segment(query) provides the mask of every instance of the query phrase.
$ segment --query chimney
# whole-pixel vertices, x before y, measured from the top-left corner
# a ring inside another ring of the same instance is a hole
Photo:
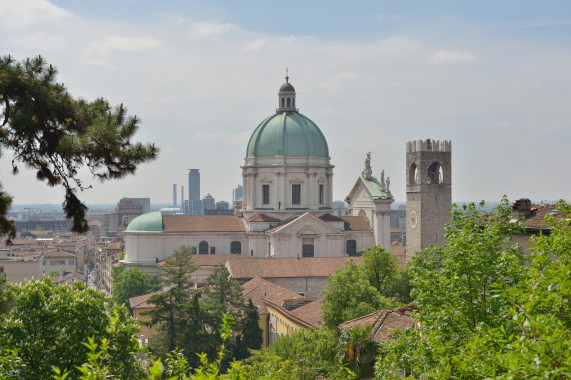
[[[527,215],[531,212],[531,203],[530,199],[525,198],[521,198],[521,199],[516,200],[512,206],[512,218],[514,219],[518,219]]]

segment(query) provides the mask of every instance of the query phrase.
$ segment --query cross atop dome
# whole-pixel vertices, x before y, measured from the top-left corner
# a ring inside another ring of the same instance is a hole
[[[285,76],[286,81],[280,88],[278,93],[279,101],[277,112],[296,112],[299,110],[295,107],[295,103],[296,93],[294,88],[289,82],[289,78],[288,69],[286,66],[286,78]]]

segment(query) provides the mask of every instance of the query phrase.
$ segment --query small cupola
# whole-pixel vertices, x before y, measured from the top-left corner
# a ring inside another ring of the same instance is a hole
[[[296,107],[296,93],[294,88],[289,82],[289,77],[286,69],[286,78],[285,76],[286,82],[280,88],[278,93],[279,101],[277,112],[281,112],[288,111],[297,112],[298,110]]]

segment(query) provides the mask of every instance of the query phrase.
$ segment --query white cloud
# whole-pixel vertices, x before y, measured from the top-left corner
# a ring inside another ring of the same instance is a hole
[[[259,51],[265,46],[266,42],[264,39],[257,39],[255,40],[250,42],[246,45],[245,50],[246,51],[256,52]]]
[[[4,29],[13,27],[17,28],[29,26],[37,23],[41,21],[48,21],[56,23],[70,16],[70,12],[55,5],[45,0],[0,0],[0,20],[1,18],[0,28]]]
[[[347,81],[354,80],[358,79],[358,77],[355,73],[351,72],[343,72],[337,74],[331,79],[320,84],[321,88],[330,90],[334,91],[338,91],[342,90],[344,86]]]
[[[478,57],[474,54],[469,52],[465,52],[456,50],[452,51],[446,50],[440,50],[429,55],[426,60],[426,63],[430,64],[451,63],[457,63],[470,62],[475,61]]]
[[[126,53],[127,52],[132,52],[157,49],[160,45],[160,42],[154,38],[144,37],[110,36],[101,41],[96,41],[91,43],[85,48],[84,53],[88,56],[96,55],[97,56],[105,56],[111,53],[120,52]]]
[[[238,27],[230,23],[219,24],[207,22],[196,22],[191,25],[191,35],[201,37],[205,36],[218,35],[225,34],[230,32],[239,30]]]
[[[67,45],[64,37],[55,33],[48,33],[40,31],[38,32],[33,32],[29,34],[23,33],[19,33],[14,36],[8,37],[8,41],[15,47],[33,50],[41,49],[44,51],[52,51],[56,50],[60,51],[64,50]]]

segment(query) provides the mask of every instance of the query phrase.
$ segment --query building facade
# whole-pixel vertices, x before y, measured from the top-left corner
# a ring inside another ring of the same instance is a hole
[[[286,76],[286,82],[279,88],[277,111],[263,120],[254,130],[247,145],[242,174],[243,179],[241,211],[235,215],[201,215],[169,216],[151,213],[139,217],[131,222],[125,231],[126,253],[123,263],[127,266],[135,265],[150,271],[156,263],[170,256],[172,252],[183,244],[195,248],[197,254],[233,253],[261,258],[314,257],[328,257],[356,255],[377,243],[390,250],[390,204],[395,200],[389,190],[390,181],[384,179],[384,171],[379,180],[372,175],[370,153],[366,159],[365,166],[346,200],[349,204],[348,215],[333,216],[333,168],[326,139],[319,127],[296,108],[296,91]],[[189,187],[193,187],[191,173],[199,176],[198,169],[191,169],[189,176]]]

